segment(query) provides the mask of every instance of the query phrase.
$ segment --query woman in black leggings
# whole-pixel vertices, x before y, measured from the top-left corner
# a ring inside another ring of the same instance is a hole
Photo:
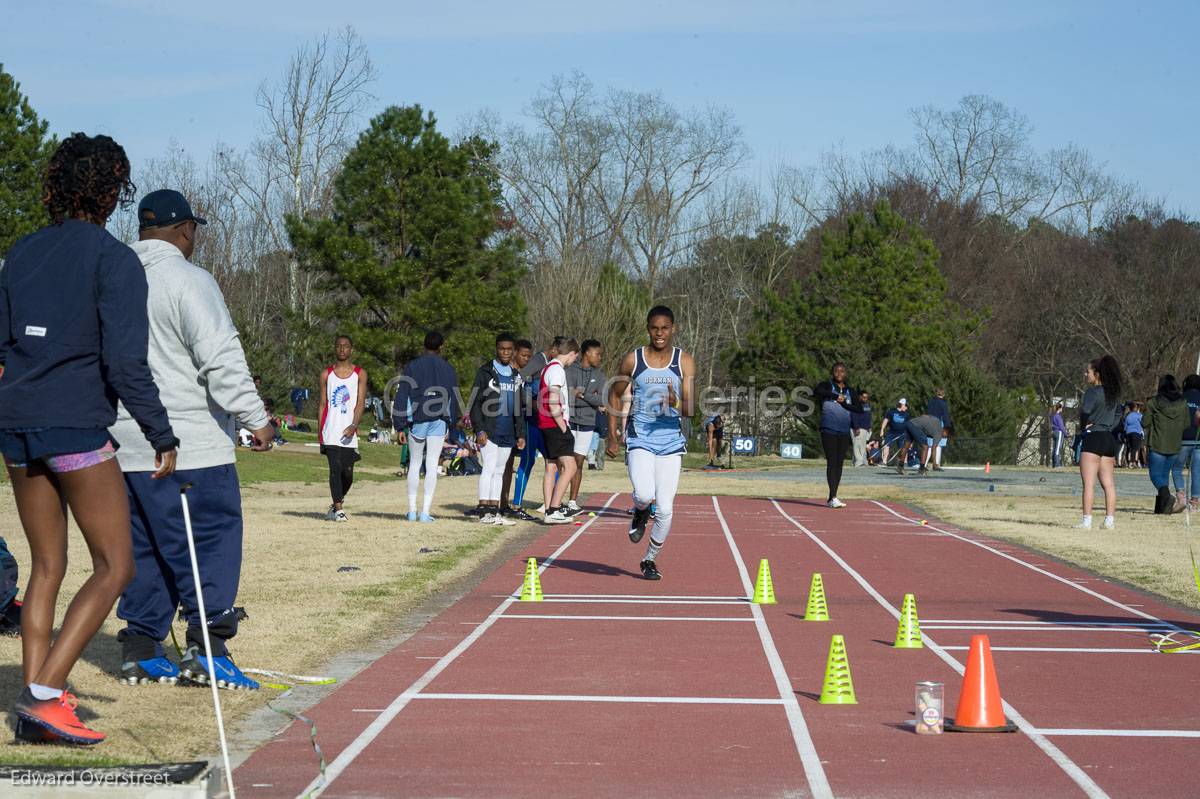
[[[827,478],[829,493],[827,504],[828,508],[841,508],[846,506],[837,496],[845,459],[851,448],[851,412],[861,413],[860,391],[850,387],[846,380],[847,370],[845,364],[838,362],[832,367],[830,379],[822,382],[816,388],[814,394],[821,407],[820,430],[822,445],[827,463]]]

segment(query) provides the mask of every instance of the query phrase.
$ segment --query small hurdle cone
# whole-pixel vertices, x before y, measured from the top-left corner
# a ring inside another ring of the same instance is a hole
[[[820,704],[857,704],[851,676],[843,635],[832,635],[822,691],[819,700]]]
[[[944,729],[955,732],[1015,732],[1018,728],[1005,718],[988,636],[983,634],[972,635],[962,689],[955,718],[946,722]]]
[[[776,604],[776,600],[774,592],[768,563],[767,559],[761,559],[752,602],[756,604]]]
[[[531,601],[538,602],[543,601],[543,594],[539,578],[537,562],[535,558],[528,558],[520,601]]]
[[[985,474],[990,474],[991,471],[990,466],[990,461],[986,462],[985,463],[985,468],[984,470]]]
[[[822,576],[819,572],[812,575],[806,611],[804,621],[830,621],[829,617]]]
[[[910,648],[914,649],[923,648],[923,644],[916,607],[915,596],[910,593],[905,593],[903,600],[900,618],[893,648]]]

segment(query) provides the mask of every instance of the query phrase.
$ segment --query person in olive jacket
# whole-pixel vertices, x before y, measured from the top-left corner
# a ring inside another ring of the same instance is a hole
[[[1183,480],[1183,465],[1179,457],[1184,435],[1191,425],[1191,413],[1174,375],[1165,375],[1160,378],[1157,395],[1147,402],[1143,422],[1146,433],[1146,444],[1149,451],[1149,472],[1150,478],[1157,491],[1155,514],[1177,513],[1183,511],[1187,503]],[[1169,477],[1173,478],[1176,494],[1172,497],[1168,484]]]

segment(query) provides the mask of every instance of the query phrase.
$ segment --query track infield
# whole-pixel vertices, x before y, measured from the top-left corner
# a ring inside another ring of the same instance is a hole
[[[416,634],[308,711],[329,766],[320,776],[307,725],[294,723],[250,756],[234,773],[242,796],[770,796],[909,797],[918,795],[997,796],[1195,796],[1195,783],[1185,776],[1200,749],[1200,658],[1153,653],[1149,633],[1200,628],[1200,617],[1018,547],[932,520],[925,524],[903,505],[863,500],[835,512],[818,501],[679,496],[672,534],[659,560],[663,581],[645,582],[636,569],[645,547],[627,540],[629,496],[594,496],[580,526],[553,527]],[[1007,716],[1021,727],[1017,734],[916,736],[912,729],[914,683],[930,679],[945,683],[946,715],[954,716],[968,641],[973,633],[989,634]],[[823,705],[818,703],[832,634],[845,637],[858,705]],[[903,594],[916,594],[925,649],[892,648]],[[831,621],[803,621],[810,576],[823,575]],[[757,606],[748,601],[760,558],[769,560],[778,604]],[[545,602],[520,602],[518,596],[527,556],[539,560]]]

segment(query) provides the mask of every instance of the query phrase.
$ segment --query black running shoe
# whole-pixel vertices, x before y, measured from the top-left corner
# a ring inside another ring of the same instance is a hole
[[[654,560],[645,560],[639,563],[644,579],[656,581],[662,579],[662,575],[657,568]]]
[[[481,506],[477,506],[474,508],[464,511],[464,515],[468,517],[474,517],[478,518],[483,516],[487,511]]]
[[[651,516],[651,509],[648,507],[644,509],[634,509],[629,535],[631,542],[638,543],[644,536],[646,528]]]
[[[502,514],[507,517],[523,521],[537,521],[537,518],[522,509],[509,507],[502,510]]]

